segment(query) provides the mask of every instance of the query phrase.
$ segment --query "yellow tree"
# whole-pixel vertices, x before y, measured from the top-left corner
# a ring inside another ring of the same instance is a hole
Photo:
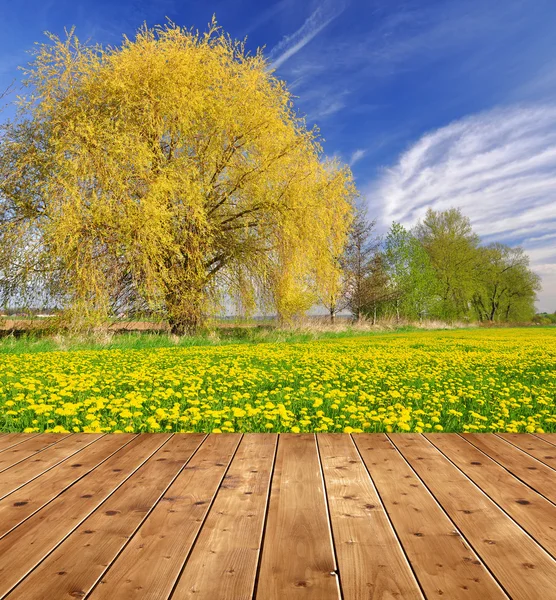
[[[57,274],[51,280],[73,318],[103,319],[115,304],[144,305],[163,311],[176,334],[196,330],[219,292],[240,294],[247,303],[256,296],[256,285],[270,285],[279,312],[286,318],[317,295],[320,272],[327,270],[331,255],[323,250],[331,237],[345,242],[355,190],[349,168],[325,163],[315,130],[309,130],[296,114],[286,85],[274,76],[261,52],[249,56],[241,43],[233,41],[213,23],[205,35],[172,25],[140,29],[133,41],[125,38],[120,48],[82,45],[72,31],[64,41],[52,35],[48,43],[39,46],[25,76],[32,93],[23,101],[18,121],[6,132],[0,154],[9,171],[0,183],[0,237],[28,234],[23,246],[38,244],[42,251],[33,254],[37,269]]]
[[[345,252],[351,247],[348,240],[351,236],[353,228],[358,222],[352,213],[345,213],[341,223],[327,231],[327,237],[320,242],[319,252],[326,254],[327,260],[317,261],[317,278],[318,298],[320,303],[328,312],[331,323],[335,322],[336,315],[349,306],[349,271],[345,268],[346,258]],[[339,170],[340,165],[332,161],[329,165],[329,171]]]

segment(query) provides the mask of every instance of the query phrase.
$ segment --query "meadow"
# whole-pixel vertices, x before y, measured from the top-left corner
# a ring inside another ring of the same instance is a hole
[[[48,343],[0,343],[0,430],[4,432],[264,432],[491,432],[556,432],[556,328],[527,328],[414,331],[324,337],[314,340],[292,336],[283,341],[210,344],[210,339],[191,344],[163,342],[66,351],[54,350]]]

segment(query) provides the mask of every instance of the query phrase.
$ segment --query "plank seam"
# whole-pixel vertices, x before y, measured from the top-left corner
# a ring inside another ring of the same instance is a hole
[[[69,485],[63,489],[51,499],[25,518],[3,534],[0,534],[0,540],[14,530],[51,503],[72,487],[80,481],[98,468],[118,452],[124,448],[136,438],[137,433],[133,438],[110,454],[93,468],[85,473]]]
[[[34,481],[52,469],[61,464],[70,458],[78,454],[85,449],[91,446],[98,441],[106,436],[108,434],[104,434],[99,437],[88,443],[82,447],[76,450],[71,454],[67,455],[56,463],[47,468],[46,469],[20,485],[16,488],[0,497],[0,501],[1,500],[21,489],[26,485]]]
[[[213,506],[223,481],[227,474],[245,435],[242,433],[239,441],[234,450],[227,466],[223,473],[212,497],[202,522],[199,527],[187,553],[177,576],[168,595],[168,600],[171,600],[187,564],[189,558],[197,542],[199,536],[203,528]]]
[[[554,560],[556,560],[556,556],[553,555],[548,551],[528,532],[493,498],[476,483],[455,463],[439,448],[427,437],[423,436],[426,440],[458,470],[467,479],[476,487],[497,507],[518,527],[526,534],[540,547]]]
[[[407,458],[403,454],[392,439],[386,434],[387,437],[392,445],[396,450],[427,491],[433,500],[445,515],[453,527],[456,532],[460,535],[469,549],[481,563],[488,574],[490,574],[495,583],[497,583],[503,593],[511,600],[511,596],[495,575],[491,571],[487,564],[468,539],[454,522],[450,515],[437,498],[426,483],[419,475]],[[425,439],[427,439],[422,434],[418,434]]]
[[[167,444],[174,434],[171,434],[165,442],[158,447],[127,476],[120,484],[116,486],[104,500],[95,509],[90,512],[73,527],[70,532],[66,535],[53,547],[36,563],[3,595],[0,598],[4,598],[13,592],[13,590],[53,552],[92,514],[103,504],[134,474],[161,448],[166,444]]]
[[[119,557],[132,540],[147,519],[170,487],[192,459],[197,453],[209,435],[206,433],[189,458],[184,463],[176,475],[172,478],[140,522],[138,524],[122,547],[112,559],[86,593],[83,597],[84,600],[91,594],[98,585],[102,578],[114,564]],[[95,512],[101,509],[102,505],[101,505],[89,516],[93,516]],[[164,443],[160,448],[156,450],[155,454],[165,445]],[[103,504],[109,499],[108,497]],[[148,460],[152,458],[153,454]]]
[[[260,545],[257,560],[257,564],[251,597],[252,599],[256,598],[260,576],[261,564],[264,543],[266,535],[272,485],[274,477],[275,468],[278,449],[278,446],[280,442],[280,434],[277,434],[277,438],[275,448],[272,465],[270,472],[269,483],[267,491],[267,496],[265,506],[265,511],[262,528]]]
[[[11,445],[4,448],[0,450],[0,453],[4,452],[7,450],[32,439],[42,434],[41,432],[37,432],[29,437],[15,442]],[[7,432],[2,435],[6,435],[11,432]]]
[[[510,520],[514,524],[542,550],[550,559],[555,560],[555,558],[530,534],[508,513],[477,484],[464,472],[446,455],[429,440],[426,436],[421,436],[451,464],[484,496]]]
[[[556,506],[556,502],[547,497],[536,489],[530,484],[524,480],[518,475],[514,473],[507,467],[502,463],[492,456],[477,446],[470,440],[458,433],[458,435],[478,450],[488,458],[492,460],[497,464],[504,468],[510,475],[518,480],[528,487],[533,491],[538,494],[550,503]]]
[[[530,434],[533,435],[538,439],[545,442],[550,444],[554,446],[556,446],[556,441],[554,441],[554,442],[549,439],[540,437],[539,435],[535,434]],[[556,435],[555,433],[554,435]]]
[[[317,434],[312,434],[314,435],[320,474],[323,490],[323,494],[325,503],[327,520],[330,540],[334,560],[336,577],[340,600],[344,599],[343,589],[341,583],[341,575],[333,529],[329,502],[328,501],[328,493],[323,468],[319,444]]]
[[[21,459],[0,470],[0,474],[32,457],[37,455],[54,446],[70,436],[72,434],[68,434],[61,438],[44,447]],[[41,434],[44,435],[49,435],[47,434]],[[29,439],[25,441],[30,441]]]
[[[498,438],[509,444],[522,452],[527,456],[532,458],[541,464],[555,471],[556,471],[555,467],[537,458],[528,451],[520,447],[515,444],[510,440],[503,437],[497,433],[493,434]]]
[[[367,473],[371,484],[376,494],[390,526],[400,548],[402,554],[411,572],[424,600],[426,600],[427,597],[420,581],[416,573],[398,534],[378,488],[375,483],[369,468],[362,456],[357,443],[352,434],[349,434],[352,442],[359,457],[359,458]]]

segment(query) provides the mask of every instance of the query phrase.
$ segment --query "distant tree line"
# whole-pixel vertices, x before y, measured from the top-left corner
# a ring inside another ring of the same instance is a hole
[[[554,313],[550,313],[544,312],[538,313],[532,318],[533,323],[540,325],[556,325],[556,311]]]
[[[338,259],[342,266],[342,285],[337,287],[336,294],[321,299],[333,320],[338,311],[348,309],[355,319],[365,318],[374,321],[382,317],[393,317],[406,320],[440,319],[445,321],[466,320],[485,322],[529,322],[535,314],[536,293],[541,289],[539,277],[529,268],[529,259],[522,248],[496,243],[482,245],[479,237],[473,230],[469,219],[457,208],[444,211],[428,210],[425,218],[412,229],[407,229],[395,222],[380,240],[375,234],[375,222],[369,220],[365,211],[359,211],[351,228],[349,239],[343,255]]]

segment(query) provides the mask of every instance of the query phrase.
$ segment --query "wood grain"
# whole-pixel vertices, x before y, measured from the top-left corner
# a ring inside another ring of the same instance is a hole
[[[0,440],[0,453],[5,451],[7,449],[19,444],[21,444],[30,439],[36,437],[41,434],[37,433],[29,434],[6,433],[1,436]]]
[[[1,600],[116,599],[283,600],[414,600],[446,598],[450,600],[556,600],[556,507],[553,499],[556,472],[549,458],[556,447],[550,435],[446,434],[317,434],[230,434],[212,435],[163,433],[53,436],[0,434],[0,454],[6,468],[0,475],[0,599]]]
[[[3,451],[0,455],[0,473],[53,445],[68,436],[64,434],[43,434],[34,437]]]
[[[552,444],[552,445],[556,445],[556,433],[552,433],[548,434],[544,433],[546,434],[535,434],[536,436],[537,437],[543,440]]]
[[[0,477],[0,498],[5,497],[20,487],[28,483],[54,466],[74,455],[84,448],[102,437],[102,434],[79,434],[69,436],[39,453],[29,457],[18,464],[4,471]]]
[[[325,600],[341,598],[324,494],[322,477],[315,438],[312,434],[282,434],[279,441],[269,507],[269,511],[262,554],[260,572],[256,596],[258,600],[306,599]]]
[[[554,503],[556,503],[556,478],[554,470],[497,436],[490,434],[462,434],[463,437],[489,456],[505,467],[508,471]]]
[[[167,599],[180,573],[233,455],[241,438],[239,434],[213,434],[208,437],[199,450],[166,492],[127,546],[90,595],[91,599],[113,599],[124,600],[132,598]]]
[[[79,462],[70,457],[42,475],[14,492],[0,501],[0,539],[9,532],[46,505],[80,479],[92,471],[112,455],[137,436],[133,434],[119,434],[102,438],[79,453]]]
[[[529,434],[497,434],[502,438],[538,460],[551,468],[556,469],[556,447],[549,443]]]
[[[415,470],[471,545],[513,600],[534,600],[541,589],[544,600],[556,599],[556,561],[549,555],[458,469],[436,450],[424,437],[414,434],[390,434],[390,438]]]
[[[341,585],[344,600],[401,598],[410,600],[423,598],[421,591],[372,483],[350,436],[342,434],[320,434],[317,439],[325,481],[335,547],[337,555]]]
[[[183,468],[205,437],[202,433],[188,436],[176,435],[157,451],[120,487],[30,574],[8,597],[12,599],[39,600],[46,598],[70,600],[85,596],[92,588],[125,545],[167,488]]]
[[[0,595],[5,594],[36,566],[42,560],[122,483],[170,437],[165,434],[146,434],[136,438],[100,466],[89,476],[79,481],[37,513],[18,526],[0,540]]]
[[[276,434],[245,434],[219,490],[217,496],[172,596],[174,600],[193,598],[197,600],[246,600],[252,598],[260,549],[277,439]]]
[[[457,434],[430,434],[425,436],[438,448],[464,473],[476,484],[499,506],[506,512],[543,546],[552,556],[556,558],[556,506],[516,478],[510,475],[504,468],[484,454]]]
[[[387,437],[380,434],[358,434],[353,437],[386,508],[419,582],[427,598],[445,597],[451,599],[487,598],[498,599],[507,597],[476,554],[470,547],[420,480]]]

